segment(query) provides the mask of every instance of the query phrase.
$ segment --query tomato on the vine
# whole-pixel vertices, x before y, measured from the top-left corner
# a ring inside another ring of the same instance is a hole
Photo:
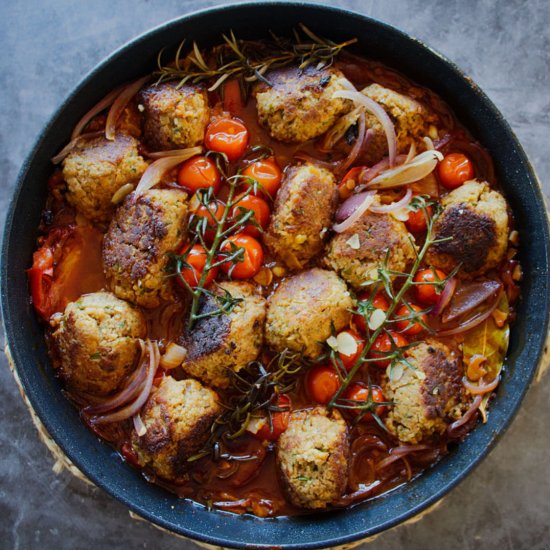
[[[274,199],[282,180],[282,171],[274,158],[268,158],[266,159],[256,161],[248,165],[243,171],[243,175],[256,181],[261,186],[259,190],[254,190],[252,194],[259,195],[266,195],[270,198]]]
[[[344,398],[351,401],[355,401],[359,404],[368,402],[370,397],[371,400],[376,403],[384,403],[386,400],[380,387],[375,385],[371,385],[371,395],[369,396],[369,386],[366,384],[361,382],[357,382],[350,385],[344,394]],[[386,412],[386,406],[382,405],[376,407],[374,412],[379,418]],[[367,422],[373,420],[372,412],[367,412],[362,416],[361,421]],[[357,415],[361,414],[361,409],[351,409],[353,415]]]
[[[178,172],[178,185],[193,193],[200,189],[206,189],[212,187],[215,193],[219,190],[221,183],[221,176],[216,165],[212,159],[206,156],[195,156],[183,163]]]
[[[437,169],[438,174],[441,184],[446,188],[451,190],[455,189],[474,177],[474,166],[471,160],[465,155],[461,153],[450,153],[445,156],[442,161],[438,164]]]
[[[371,302],[374,309],[379,309],[385,312],[389,309],[390,305],[388,300],[384,292],[378,291],[374,297]],[[356,326],[360,331],[365,332],[366,328],[365,317],[360,314],[354,314],[353,319]],[[367,301],[371,295],[368,292],[364,292],[358,296],[358,301]]]
[[[202,227],[204,240],[208,243],[211,243],[215,236],[217,226],[217,222],[221,221],[225,210],[225,205],[220,201],[215,200],[208,204],[208,208],[202,203],[193,214],[197,226],[203,226],[205,223],[206,227]]]
[[[425,329],[419,321],[426,322],[426,316],[424,314],[412,319],[404,319],[396,322],[397,329],[402,333],[410,336],[418,334]],[[398,317],[406,317],[417,314],[422,311],[422,308],[415,304],[409,304],[409,306],[403,305],[397,310],[396,315]]]
[[[196,288],[199,284],[204,271],[207,259],[207,253],[202,245],[196,244],[189,249],[186,245],[180,252],[180,256],[187,254],[186,259],[187,266],[183,266],[176,276],[176,280],[181,287],[186,288],[185,283],[180,279],[183,278],[191,288]],[[209,270],[206,276],[203,287],[207,288],[213,282],[217,275],[218,271],[217,266]]]
[[[309,395],[313,400],[320,404],[328,404],[340,388],[341,384],[340,378],[334,367],[330,365],[320,365],[312,368],[306,375],[306,388]]]
[[[391,363],[391,359],[384,358],[387,354],[396,348],[401,348],[408,345],[408,341],[401,333],[390,331],[379,334],[373,343],[369,352],[369,358],[378,360],[372,362],[380,368],[386,368]]]
[[[290,398],[285,394],[280,394],[276,404],[278,408],[284,408],[289,410],[272,412],[271,417],[272,425],[270,430],[269,421],[266,419],[265,423],[261,425],[260,429],[253,435],[262,440],[276,441],[279,437],[288,427],[290,415],[291,403]]]
[[[349,370],[353,367],[363,351],[365,346],[365,340],[355,331],[350,329],[341,332],[338,336],[338,340],[342,338],[342,336],[347,337],[355,347],[355,351],[349,354],[345,354],[345,353],[339,350],[338,354],[341,361],[346,370]]]
[[[240,233],[230,237],[224,242],[220,248],[221,252],[227,255],[231,254],[239,248],[244,249],[241,258],[235,261],[228,260],[220,265],[221,269],[233,279],[248,279],[254,277],[260,270],[263,262],[264,256],[262,245],[254,238],[246,234]]]
[[[229,118],[222,118],[210,123],[207,129],[205,137],[205,145],[209,150],[226,154],[229,161],[234,161],[240,158],[244,153],[247,147],[249,138],[247,129],[245,125],[237,119]]]
[[[414,278],[417,299],[421,303],[425,305],[435,305],[439,300],[442,289],[438,288],[438,284],[447,278],[447,274],[439,269],[428,268],[418,271]]]
[[[263,199],[252,194],[237,197],[232,213],[232,217],[235,219],[239,217],[243,214],[243,210],[251,210],[253,213],[252,220],[264,230],[266,229],[269,222],[270,212],[270,208],[267,202]],[[247,223],[241,231],[254,237],[258,237],[262,234],[260,230],[254,223]]]

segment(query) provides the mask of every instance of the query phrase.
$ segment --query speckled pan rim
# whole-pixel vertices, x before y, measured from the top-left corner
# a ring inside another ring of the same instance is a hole
[[[158,33],[168,32],[182,23],[224,12],[230,18],[234,12],[268,6],[308,10],[310,14],[316,11],[328,12],[337,17],[352,19],[367,25],[375,25],[396,36],[416,43],[430,55],[441,61],[457,76],[468,82],[469,87],[503,130],[520,156],[521,168],[531,182],[535,182],[534,193],[537,207],[544,203],[540,185],[517,139],[500,113],[484,93],[449,60],[420,41],[388,25],[352,11],[316,4],[296,2],[253,2],[211,8],[192,13],[158,26],[122,46],[88,73],[64,101],[41,133],[32,151],[23,164],[8,211],[2,247],[2,306],[7,340],[17,366],[23,363],[22,351],[16,343],[17,328],[12,321],[10,306],[8,261],[9,233],[14,221],[15,209],[19,202],[22,185],[31,170],[37,152],[48,138],[50,131],[67,106],[88,87],[97,74],[124,54]],[[113,491],[112,480],[104,479],[99,470],[80,456],[70,447],[62,430],[51,422],[46,407],[39,397],[38,388],[34,386],[24,370],[17,368],[29,400],[54,440],[66,452],[68,457],[90,480],[127,506],[138,515],[167,529],[202,542],[236,548],[254,548],[279,547],[276,538],[270,541],[242,540],[237,533],[244,524],[263,525],[255,518],[230,516],[228,524],[235,532],[230,529],[224,534],[210,534],[194,530],[192,515],[182,514],[183,524],[168,519],[166,513],[159,514],[130,499],[126,494],[117,494]],[[476,467],[490,451],[512,421],[527,390],[541,358],[548,326],[548,299],[544,311],[545,321],[538,331],[535,354],[537,359],[531,366],[520,390],[509,403],[508,411],[498,427],[498,432],[485,437],[483,450],[475,454],[451,480],[433,481],[431,474],[429,480],[418,479],[415,483],[419,490],[429,482],[439,488],[404,511],[385,519],[372,528],[364,529],[358,520],[349,532],[312,541],[298,540],[283,544],[284,548],[293,549],[320,548],[350,543],[386,530],[414,516],[433,504],[454,487]],[[316,516],[314,521],[288,518],[267,520],[267,524],[277,522],[283,531],[287,526],[304,522],[321,526],[326,523],[334,525],[333,533],[337,533],[336,525],[341,522],[340,514],[329,513]],[[547,268],[550,254],[550,242],[548,224],[542,221],[545,245],[544,262]],[[208,513],[223,520],[228,514],[216,511]],[[546,270],[546,299],[550,283],[550,275]],[[349,511],[361,509],[368,513],[368,502]],[[388,502],[394,497],[395,492],[381,500]],[[410,487],[402,494],[415,489]],[[481,431],[481,425],[475,432]]]

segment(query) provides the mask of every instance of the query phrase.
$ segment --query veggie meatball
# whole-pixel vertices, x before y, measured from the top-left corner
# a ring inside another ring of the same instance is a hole
[[[103,242],[103,257],[104,269],[108,286],[119,297],[147,308],[157,307],[163,299],[169,299],[172,295],[172,283],[166,272],[169,259],[168,253],[177,251],[181,246],[187,233],[187,195],[182,191],[174,189],[153,189],[138,197],[133,194],[126,198],[113,219]]]
[[[465,183],[442,199],[443,211],[435,225],[436,239],[448,239],[442,242],[437,242],[431,246],[428,252],[428,260],[431,264],[448,272],[460,265],[459,275],[473,277],[483,274],[499,265],[505,256],[508,243],[509,222],[506,201],[500,193],[491,189],[487,182],[471,180]]]
[[[148,146],[154,150],[165,150],[192,147],[202,143],[210,116],[207,93],[202,87],[189,85],[185,85],[178,88],[176,83],[171,82],[147,87],[139,93],[139,102],[142,106],[144,115],[143,126],[144,140]]]
[[[367,282],[377,280],[379,276],[378,269],[386,262],[387,269],[403,272],[416,258],[412,237],[408,232],[404,223],[396,219],[390,214],[378,214],[367,211],[352,226],[340,233],[335,235],[328,244],[324,264],[338,272],[348,283],[357,288]]]
[[[406,350],[404,356],[411,366],[400,363],[388,368],[388,375],[382,383],[382,389],[386,399],[394,403],[384,421],[387,429],[402,442],[417,443],[434,435],[444,433],[450,421],[454,418],[460,416],[465,397],[461,380],[463,372],[462,361],[458,354],[442,343],[429,339]]]
[[[332,97],[335,91],[345,89],[340,80],[344,78],[342,73],[334,68],[326,68],[318,70],[312,67],[302,70],[296,67],[274,70],[265,76],[272,86],[263,82],[258,84],[254,91],[259,121],[269,132],[272,137],[282,142],[297,143],[304,142],[318,137],[327,131],[339,117],[351,109],[352,103],[348,100]]]
[[[181,343],[187,350],[186,358],[182,366],[186,372],[210,385],[220,388],[227,388],[231,378],[230,371],[237,372],[258,357],[261,350],[266,312],[266,301],[251,284],[242,282],[225,282],[220,284],[217,292],[223,300],[228,298],[227,293],[237,302],[229,314],[206,317],[198,321],[189,333],[183,335]],[[199,314],[207,314],[219,310],[220,305],[215,298],[209,297],[203,301]]]
[[[200,450],[208,439],[213,421],[221,412],[217,394],[212,390],[201,385],[198,381],[191,379],[177,381],[169,375],[162,379],[159,386],[154,388],[140,414],[146,431],[141,437],[133,430],[132,437],[132,446],[137,456],[140,465],[151,469],[159,476],[167,480],[176,481],[184,479],[189,464],[187,459]]]
[[[114,194],[123,186],[130,183],[137,183],[148,165],[138,153],[138,140],[126,134],[118,134],[114,141],[107,140],[104,136],[84,140],[69,153],[63,162],[63,176],[67,186],[66,200],[81,214],[93,222],[106,222],[110,220],[113,214],[115,206],[112,201]]]
[[[417,142],[429,134],[429,126],[435,123],[436,119],[424,106],[411,97],[405,96],[378,84],[372,84],[361,90],[364,94],[381,105],[394,123],[399,153],[406,153],[412,142]],[[366,125],[374,132],[366,150],[366,159],[370,164],[378,161],[388,154],[387,139],[382,126],[376,117],[366,112]]]
[[[291,412],[287,430],[280,436],[277,448],[276,457],[283,486],[290,501],[296,506],[312,509],[324,508],[329,504],[337,500],[344,492],[347,482],[349,446],[347,425],[337,410],[330,412],[324,407],[318,407],[311,409]]]
[[[352,300],[346,285],[334,272],[315,268],[284,280],[276,289],[269,301],[266,325],[266,340],[269,346],[279,352],[288,349],[299,352],[310,358],[318,357],[323,351],[322,343],[331,336],[333,328],[338,332],[349,324],[351,316]]]
[[[63,314],[52,317],[54,353],[59,362],[59,373],[70,389],[94,395],[103,396],[114,392],[133,369],[139,352],[139,339],[146,336],[146,324],[141,312],[122,300],[107,292],[98,292],[84,295],[76,301],[68,304]]]
[[[286,172],[282,186],[278,193],[271,221],[264,238],[265,243],[272,254],[283,261],[289,268],[300,269],[312,258],[322,250],[324,238],[331,223],[337,203],[337,187],[333,174],[327,170],[310,163],[290,167]]]

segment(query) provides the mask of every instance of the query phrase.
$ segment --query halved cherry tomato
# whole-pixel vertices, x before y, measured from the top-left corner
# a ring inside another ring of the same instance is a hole
[[[255,436],[263,440],[276,441],[279,437],[288,427],[291,405],[290,398],[285,394],[281,394],[278,398],[277,403],[277,407],[282,408],[288,408],[287,411],[274,412],[271,414],[272,422],[272,430],[270,430],[269,422],[267,420],[256,433]]]
[[[359,178],[359,174],[367,167],[363,166],[356,166],[358,167],[351,168],[343,177],[338,187],[339,194],[341,199],[346,199],[350,197],[358,183]]]
[[[250,194],[249,194],[241,198],[237,197],[237,201],[232,213],[233,218],[238,218],[243,215],[244,211],[242,209],[254,211],[252,219],[264,230],[266,229],[269,221],[270,213],[270,208],[267,202],[263,199]],[[247,223],[242,231],[245,233],[258,238],[261,234],[260,229],[252,223]]]
[[[445,280],[448,275],[439,269],[429,268],[418,271],[414,278],[414,283],[427,283],[425,284],[420,284],[416,285],[416,294],[418,301],[425,305],[434,305],[439,301],[441,292],[438,288],[436,284],[428,284],[431,283],[436,283]]]
[[[379,309],[385,312],[389,309],[390,304],[385,294],[381,291],[377,292],[372,301],[372,304],[375,309]],[[353,320],[356,326],[360,331],[365,332],[366,330],[366,325],[364,316],[356,313],[353,317]],[[369,299],[370,295],[367,291],[358,296],[358,301],[366,301]]]
[[[260,184],[261,190],[252,192],[256,195],[262,195],[263,190],[270,198],[274,199],[282,180],[282,172],[274,158],[267,158],[269,159],[260,160],[248,165],[243,172],[243,175],[252,178]]]
[[[225,81],[223,88],[223,105],[224,111],[228,111],[233,115],[239,115],[244,107],[242,99],[241,90],[239,80],[235,79]]]
[[[420,233],[426,231],[427,227],[426,218],[422,209],[415,211],[410,211],[406,223],[408,230],[414,233]],[[427,213],[431,216],[433,212],[431,205],[426,208]]]
[[[397,332],[390,331],[389,333],[381,333],[374,342],[369,352],[369,357],[372,358],[382,357],[380,359],[372,363],[381,368],[386,368],[391,363],[391,359],[382,358],[383,357],[394,349],[404,347],[408,345],[408,341],[404,336]]]
[[[212,187],[216,193],[221,185],[221,176],[214,162],[209,158],[205,156],[195,156],[183,163],[180,168],[178,174],[178,184],[193,193],[200,189],[205,189]]]
[[[260,271],[264,257],[263,249],[260,243],[254,238],[245,234],[240,233],[230,237],[222,244],[220,251],[230,255],[234,251],[235,247],[244,249],[244,256],[242,260],[234,262],[227,261],[221,265],[221,269],[235,279],[248,279],[253,277]]]
[[[52,250],[49,246],[45,245],[33,253],[33,263],[31,268],[27,270],[31,292],[33,305],[39,314],[46,319],[51,315],[52,304],[50,303],[48,290],[51,284],[53,278],[54,256]]]
[[[369,386],[361,382],[356,382],[349,386],[349,387],[344,395],[345,399],[356,401],[360,404],[362,402],[367,402],[369,399]],[[372,387],[372,395],[370,396],[372,400],[377,403],[381,403],[386,401],[382,391],[380,387],[373,385]],[[380,417],[386,412],[386,406],[378,406],[375,409],[376,416]],[[362,416],[361,420],[366,422],[374,420],[371,412],[367,412]],[[349,410],[355,415],[361,414],[361,409]]]
[[[355,352],[349,355],[346,355],[339,351],[339,357],[342,362],[343,366],[348,370],[352,368],[357,360],[360,356],[365,346],[364,339],[355,331],[350,329],[350,330],[343,331],[337,336],[339,336],[343,333],[347,334],[354,340],[357,347]]]
[[[406,335],[415,335],[421,332],[424,328],[421,323],[413,319],[404,320],[406,319],[396,322],[396,326],[399,331]],[[396,312],[397,317],[406,317],[418,312],[422,311],[422,308],[415,304],[409,304],[409,306],[403,305]],[[420,318],[423,322],[427,321],[425,315],[421,315]],[[409,307],[414,310],[410,311]]]
[[[180,280],[180,274],[190,287],[195,288],[198,286],[204,270],[207,258],[207,254],[203,246],[197,244],[191,248],[187,256],[186,261],[190,267],[184,266],[176,277],[176,280],[179,285],[186,289],[185,284]],[[205,289],[213,282],[216,277],[219,269],[215,267],[209,270],[204,283]],[[189,250],[188,247],[184,247],[180,252],[180,256],[184,254]]]
[[[340,378],[334,367],[329,365],[320,365],[312,368],[306,375],[306,388],[309,395],[313,400],[320,404],[328,404],[341,386]]]
[[[472,161],[465,155],[461,153],[451,153],[446,155],[440,163],[439,163],[437,168],[440,181],[443,186],[448,189],[455,189],[474,177],[474,167]]]
[[[206,223],[206,229],[203,234],[206,242],[210,243],[214,239],[216,231],[216,221],[221,221],[226,206],[220,201],[213,201],[209,203],[208,208],[202,204],[196,210],[193,215],[197,225]],[[206,221],[202,221],[204,218]]]
[[[205,139],[205,144],[207,148],[213,151],[224,153],[230,161],[238,160],[244,153],[248,144],[248,131],[244,124],[237,119],[229,118],[223,118],[210,123],[207,129]]]

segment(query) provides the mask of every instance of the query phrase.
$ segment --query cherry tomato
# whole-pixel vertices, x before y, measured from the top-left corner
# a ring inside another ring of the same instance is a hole
[[[178,184],[193,193],[200,189],[205,189],[211,187],[217,192],[221,184],[221,176],[214,162],[209,158],[205,156],[195,156],[183,163],[180,168],[178,174]]]
[[[422,324],[412,319],[402,320],[397,322],[396,326],[399,331],[406,335],[415,335],[421,332],[424,328]],[[417,305],[413,304],[408,304],[413,311],[412,313],[406,305],[402,305],[396,312],[397,317],[404,317],[409,316],[415,312],[419,312],[423,309]],[[426,320],[425,314],[419,317],[424,323]]]
[[[448,189],[455,189],[474,177],[474,167],[472,161],[465,155],[461,153],[451,153],[446,155],[440,163],[439,163],[437,168],[440,181],[443,186]]]
[[[243,209],[249,210],[253,211],[253,219],[262,229],[266,229],[269,221],[270,213],[270,208],[267,202],[263,199],[250,194],[249,194],[241,198],[237,197],[237,201],[232,213],[233,218],[237,218],[243,215]],[[257,237],[261,235],[260,229],[252,223],[250,223],[244,226],[243,232],[252,236]]]
[[[385,295],[382,291],[377,292],[372,301],[372,304],[375,309],[379,309],[385,312],[388,310],[390,305]],[[356,326],[360,331],[365,332],[366,330],[365,316],[358,314],[353,315],[353,320]],[[358,298],[361,301],[366,301],[370,298],[370,294],[366,292],[359,295]]]
[[[329,365],[321,365],[313,367],[307,374],[306,379],[306,388],[309,395],[313,400],[320,404],[328,404],[341,386],[340,378],[334,367]]]
[[[255,195],[261,195],[263,190],[270,198],[274,198],[280,186],[282,179],[282,172],[276,161],[272,158],[267,158],[269,159],[260,160],[248,165],[243,172],[243,175],[252,178],[260,184],[262,189],[257,192],[254,192]]]
[[[221,221],[226,206],[221,201],[214,201],[208,204],[208,208],[204,205],[201,204],[193,214],[197,224],[201,224],[206,223],[206,229],[204,232],[204,240],[209,243],[214,239],[216,231],[216,224],[214,220]],[[206,222],[202,222],[201,219],[206,219]]]
[[[242,122],[231,118],[223,118],[210,123],[207,129],[205,139],[205,144],[207,148],[213,151],[224,153],[230,161],[234,161],[240,158],[244,153],[248,144],[248,131]]]
[[[184,266],[176,278],[179,285],[186,289],[185,284],[181,280],[179,274],[193,289],[198,286],[203,273],[207,258],[207,254],[202,245],[194,245],[188,253],[186,260],[190,267]],[[217,275],[218,271],[217,267],[210,269],[205,279],[204,286],[206,288],[213,282]],[[188,247],[184,247],[180,252],[180,256],[184,254],[189,250]]]
[[[351,168],[343,177],[338,187],[339,194],[341,199],[346,199],[350,197],[353,191],[357,185],[360,173],[368,167],[364,166],[356,166],[358,167]]]
[[[254,277],[260,270],[263,262],[264,256],[263,250],[261,244],[254,238],[245,234],[240,233],[230,237],[222,244],[220,250],[230,255],[234,250],[234,246],[244,249],[244,256],[241,261],[233,262],[227,261],[221,265],[222,270],[230,275],[233,279],[248,279]]]
[[[278,398],[277,403],[277,407],[282,408],[288,408],[289,411],[273,412],[271,416],[272,420],[272,429],[271,431],[268,420],[256,433],[255,436],[263,440],[276,441],[279,437],[288,427],[291,405],[290,398],[285,394],[281,394]]]
[[[429,268],[418,271],[414,278],[414,282],[419,283],[429,283],[428,284],[420,284],[416,285],[416,295],[419,302],[425,305],[434,305],[439,301],[440,293],[437,286],[433,284],[429,284],[432,283],[445,280],[448,275],[439,269]]]
[[[427,227],[426,218],[422,209],[417,210],[409,212],[408,218],[406,222],[406,225],[409,231],[415,233],[420,233],[426,231]],[[427,213],[431,216],[433,212],[431,205],[426,208]]]
[[[369,386],[361,382],[356,382],[349,386],[344,396],[346,399],[359,402],[367,402],[369,399]],[[386,401],[384,396],[380,387],[375,385],[371,386],[372,393],[371,400],[377,403],[382,403]],[[378,406],[375,410],[376,415],[380,417],[386,412],[386,406]],[[374,420],[371,412],[367,412],[362,416],[361,420],[366,422]],[[361,409],[349,410],[355,415],[361,414]]]
[[[407,339],[399,333],[390,331],[389,333],[380,333],[372,345],[371,349],[369,352],[369,357],[372,358],[382,357],[387,353],[392,351],[395,347],[400,348],[406,346],[408,343]],[[382,358],[372,363],[381,368],[386,368],[391,363],[391,359]]]
[[[339,357],[342,363],[347,370],[350,370],[352,368],[364,349],[365,345],[364,339],[362,339],[358,333],[352,330],[342,331],[339,335],[345,333],[350,335],[350,336],[355,342],[357,346],[356,351],[350,355],[346,355],[339,351]]]

